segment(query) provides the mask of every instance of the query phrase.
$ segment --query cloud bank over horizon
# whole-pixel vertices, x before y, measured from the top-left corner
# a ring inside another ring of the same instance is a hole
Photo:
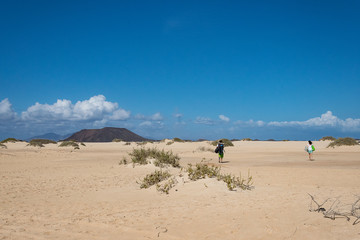
[[[358,137],[360,133],[360,119],[346,118],[348,119],[341,119],[336,116],[329,110],[318,117],[311,118],[304,121],[274,121],[266,122],[259,120],[256,121],[251,119],[245,121],[239,120],[231,121],[230,118],[220,113],[217,120],[208,117],[198,116],[192,119],[184,119],[184,114],[179,112],[168,117],[164,117],[163,113],[157,112],[149,116],[139,113],[133,116],[130,110],[126,110],[120,107],[118,103],[107,101],[105,95],[97,95],[87,99],[73,103],[69,100],[63,99],[58,99],[54,104],[40,103],[37,102],[29,107],[24,111],[20,113],[15,112],[10,101],[6,98],[0,101],[0,136],[6,137],[15,136],[24,138],[29,136],[42,134],[50,132],[63,133],[75,132],[85,128],[99,128],[107,126],[124,127],[143,135],[147,137],[160,138],[179,136],[190,138],[214,137],[224,135],[229,136],[258,136],[264,138],[272,134],[279,137],[284,136],[288,133],[297,134],[301,137],[305,137],[311,135],[314,131],[319,133],[350,134]]]

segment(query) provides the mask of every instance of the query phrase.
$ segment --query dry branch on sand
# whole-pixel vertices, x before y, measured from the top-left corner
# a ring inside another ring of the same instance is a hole
[[[314,212],[322,212],[325,218],[329,218],[333,220],[337,218],[346,218],[347,222],[351,220],[351,218],[355,218],[353,225],[358,224],[360,221],[360,196],[357,196],[357,199],[350,205],[341,204],[340,197],[334,198],[328,198],[320,204],[319,204],[311,194],[307,194],[311,197],[310,207],[309,205],[309,211]],[[313,202],[316,206],[315,209],[313,206]],[[328,207],[325,207],[325,204],[328,204]]]

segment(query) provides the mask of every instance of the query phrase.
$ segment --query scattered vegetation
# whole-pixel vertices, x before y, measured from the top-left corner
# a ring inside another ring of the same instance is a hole
[[[139,146],[143,146],[147,144],[147,142],[145,141],[143,142],[137,142],[136,144]]]
[[[179,160],[181,159],[176,155],[175,155],[170,151],[159,150],[155,148],[150,148],[148,149],[142,148],[138,149],[133,149],[133,152],[129,153],[130,156],[133,163],[142,165],[150,163],[147,161],[152,158],[153,159],[155,159],[154,164],[155,166],[162,167],[169,165],[176,168],[180,167]]]
[[[127,142],[123,145],[131,145],[131,143],[129,142]]]
[[[242,141],[254,141],[250,138],[243,138]]]
[[[115,138],[111,141],[114,142],[122,142],[124,140],[116,138]]]
[[[170,145],[174,143],[174,141],[169,141],[169,143],[168,141],[166,145]]]
[[[211,143],[213,146],[217,146],[218,142],[221,140],[222,140],[222,143],[223,141],[225,147],[232,146],[234,146],[232,142],[229,140],[224,138],[224,139],[220,139],[216,141],[214,141]]]
[[[345,146],[343,145],[348,146],[359,145],[358,141],[353,138],[347,137],[345,138],[339,138],[335,140],[328,145],[328,147],[332,147],[334,148],[336,146]]]
[[[334,141],[337,139],[331,136],[326,136],[324,137],[323,136],[320,140],[320,141],[331,140],[329,141]]]
[[[128,161],[126,157],[125,156],[120,160],[119,165],[127,165],[128,163]]]
[[[179,138],[173,138],[173,142],[181,142],[181,143],[185,142],[185,141]]]
[[[8,138],[6,139],[1,141],[0,143],[13,143],[20,142],[22,141],[14,138]]]
[[[40,147],[44,147],[44,144],[57,144],[57,142],[52,140],[44,139],[32,139],[27,146]]]
[[[187,169],[186,170],[188,174],[189,179],[193,181],[195,181],[199,179],[203,179],[207,177],[210,178],[214,178],[216,177],[218,181],[222,181],[226,183],[229,190],[232,191],[236,190],[238,188],[245,190],[251,190],[253,187],[252,176],[250,176],[250,172],[249,171],[248,176],[246,179],[241,177],[243,176],[236,177],[230,174],[222,174],[220,173],[220,169],[221,168],[212,166],[210,168],[208,165],[202,164],[196,164],[194,168],[191,164],[189,164]]]
[[[140,188],[148,188],[165,180],[171,177],[171,175],[169,172],[160,170],[154,170],[156,171],[152,173],[145,176],[145,177],[140,184]]]
[[[1,143],[0,144],[0,148],[8,149],[7,148],[7,146],[5,144]]]
[[[208,147],[202,146],[196,149],[199,151],[204,152],[208,151],[209,152],[214,152],[214,149]]]
[[[196,164],[194,168],[193,168],[192,164],[189,164],[187,169],[186,170],[187,173],[190,180],[194,181],[208,177],[209,178],[213,178],[217,177],[220,173],[220,168],[218,167],[213,167],[215,166],[210,167],[207,165],[197,163],[199,164]]]
[[[76,141],[72,140],[68,141],[64,141],[58,146],[61,147],[74,147],[74,149],[80,149],[79,145]],[[86,145],[82,143],[83,147],[84,146]]]
[[[156,184],[156,187],[157,191],[164,193],[169,194],[169,190],[174,187],[177,182],[175,177],[170,178],[168,181],[164,182],[166,183],[160,184],[161,183]]]

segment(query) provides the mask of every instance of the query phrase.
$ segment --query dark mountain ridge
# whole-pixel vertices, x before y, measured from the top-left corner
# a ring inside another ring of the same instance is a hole
[[[73,140],[80,142],[111,142],[115,139],[120,139],[124,141],[131,142],[137,142],[148,141],[149,139],[144,138],[132,132],[125,128],[105,127],[106,128],[98,129],[84,129],[80,131],[75,133],[69,137],[65,139],[66,141]]]

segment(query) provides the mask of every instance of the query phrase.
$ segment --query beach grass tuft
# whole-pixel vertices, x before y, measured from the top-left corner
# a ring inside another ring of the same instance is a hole
[[[336,146],[350,146],[359,145],[358,141],[353,138],[347,137],[343,138],[339,138],[335,140],[328,145],[328,147],[332,147],[334,148]]]

